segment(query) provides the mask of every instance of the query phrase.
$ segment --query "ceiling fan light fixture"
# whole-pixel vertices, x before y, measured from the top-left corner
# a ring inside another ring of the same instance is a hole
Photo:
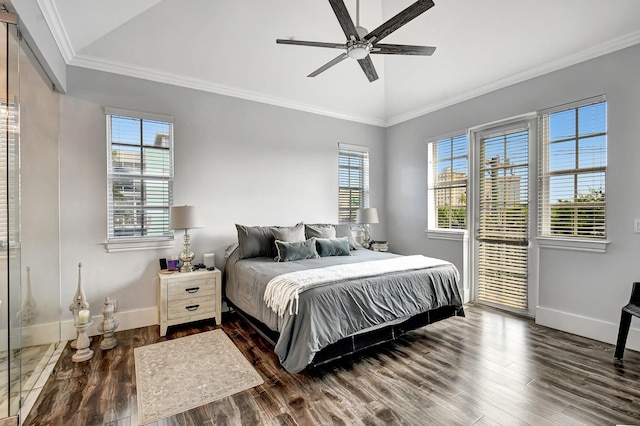
[[[362,42],[354,42],[348,44],[347,49],[347,53],[350,58],[357,60],[363,59],[368,56],[371,50],[371,44]]]

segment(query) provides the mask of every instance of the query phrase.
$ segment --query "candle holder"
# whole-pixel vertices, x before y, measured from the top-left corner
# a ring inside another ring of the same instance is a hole
[[[81,362],[86,361],[92,358],[94,354],[93,350],[89,349],[90,344],[90,340],[87,333],[88,327],[94,323],[91,319],[89,322],[81,324],[73,324],[76,328],[78,335],[75,346],[77,350],[75,354],[71,357],[73,362]]]
[[[98,324],[98,330],[103,334],[103,338],[100,344],[100,348],[103,350],[107,350],[115,347],[118,343],[114,336],[114,332],[119,324],[117,320],[112,317],[115,311],[114,303],[109,297],[105,297],[104,306],[102,311],[103,317],[103,322]]]
[[[92,323],[89,309],[90,305],[87,301],[82,285],[81,274],[82,263],[78,263],[78,282],[77,289],[72,302],[69,306],[69,310],[73,313],[74,325],[75,326],[79,336],[80,331],[79,326],[83,326],[89,323]],[[77,348],[77,338],[69,344],[73,348]],[[89,316],[86,318],[80,318],[82,310],[82,317]]]

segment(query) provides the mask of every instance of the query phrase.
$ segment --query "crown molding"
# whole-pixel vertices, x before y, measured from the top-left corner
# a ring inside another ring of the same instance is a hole
[[[213,83],[209,81],[152,69],[84,55],[77,55],[70,61],[69,65],[128,76],[178,86],[252,101],[301,111],[380,127],[384,127],[385,123],[384,119],[350,114],[339,111],[327,109],[286,99],[224,85]]]
[[[62,23],[60,16],[53,0],[37,0],[37,4],[41,11],[45,20],[64,59],[67,64],[75,57],[75,52]]]
[[[636,44],[640,43],[640,30],[628,35],[597,45],[576,53],[523,72],[497,81],[478,88],[438,102],[430,104],[422,108],[405,113],[388,119],[385,123],[384,127],[390,127],[401,123],[427,114],[488,93],[558,70],[601,56],[632,46]]]

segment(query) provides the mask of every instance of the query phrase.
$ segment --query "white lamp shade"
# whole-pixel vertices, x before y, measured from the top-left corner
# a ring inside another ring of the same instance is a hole
[[[171,207],[171,219],[170,223],[171,229],[189,229],[200,228],[201,225],[197,216],[197,212],[195,206],[189,206],[185,205],[183,206],[175,206]]]
[[[361,208],[357,210],[356,223],[363,224],[375,224],[379,223],[378,213],[376,208]]]

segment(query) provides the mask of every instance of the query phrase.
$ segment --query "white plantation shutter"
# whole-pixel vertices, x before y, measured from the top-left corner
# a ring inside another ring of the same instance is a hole
[[[483,138],[481,142],[480,188],[478,236],[478,300],[484,302],[518,310],[526,310],[528,305],[528,162],[528,130],[515,130],[508,133]]]
[[[151,238],[171,238],[172,234],[169,224],[169,210],[172,203],[173,169],[173,125],[171,117],[107,109],[108,169],[108,240]]]
[[[368,147],[339,143],[339,223],[355,223],[357,209],[362,208],[369,207],[369,158]]]
[[[575,103],[558,107],[540,112],[539,129],[540,138],[539,185],[539,235],[566,238],[606,239],[605,218],[606,178],[607,158],[607,109],[604,97],[597,97]]]

